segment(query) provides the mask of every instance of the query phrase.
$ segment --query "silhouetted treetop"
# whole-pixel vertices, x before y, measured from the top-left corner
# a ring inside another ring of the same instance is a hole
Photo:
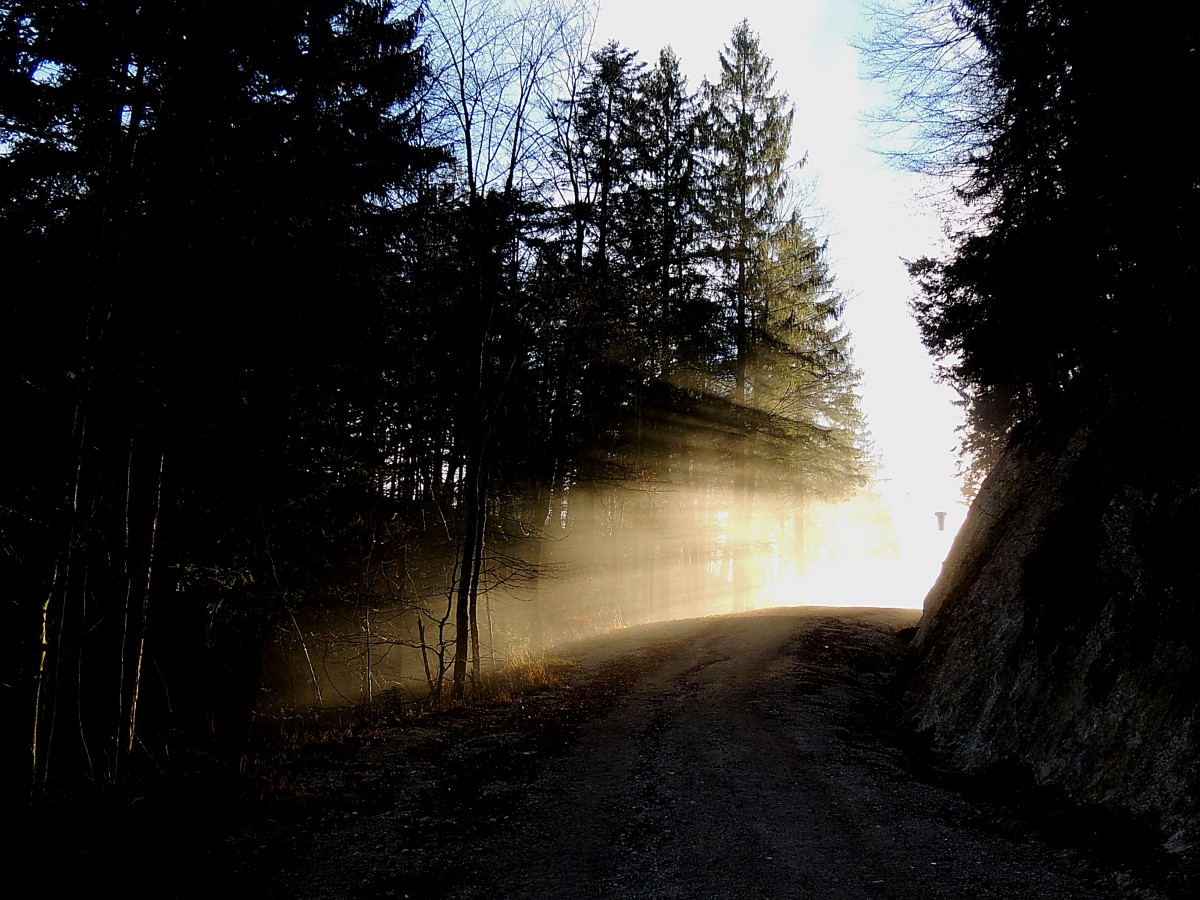
[[[1186,377],[1185,349],[1179,339],[1194,323],[1197,162],[1180,133],[1180,91],[1197,80],[1197,16],[1191,6],[1164,24],[1108,4],[1073,0],[958,0],[940,5],[916,4],[913,19],[892,18],[870,46],[878,70],[899,72],[920,138],[913,146],[923,168],[951,174],[975,219],[955,239],[955,252],[948,260],[918,260],[911,268],[923,292],[914,305],[926,343],[944,362],[944,374],[966,396],[973,449],[987,458],[1016,424],[1122,396],[1137,406],[1149,391],[1160,402],[1163,386]]]

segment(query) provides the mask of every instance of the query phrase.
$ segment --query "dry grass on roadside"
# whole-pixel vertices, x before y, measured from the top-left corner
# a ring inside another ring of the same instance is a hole
[[[569,674],[583,668],[578,662],[553,657],[525,655],[514,659],[508,664],[489,673],[484,673],[479,680],[469,686],[467,694],[467,705],[495,704],[510,705],[522,696],[561,689],[566,686],[566,679]]]
[[[285,711],[273,716],[260,716],[256,724],[256,744],[267,754],[359,743],[381,728],[394,726],[449,710],[491,706],[508,706],[527,696],[563,689],[570,674],[583,668],[579,662],[543,655],[521,655],[469,682],[463,702],[450,700],[450,683],[445,683],[440,699],[430,694],[414,697],[409,691],[389,690],[378,693],[372,702],[334,707],[307,707]]]
[[[541,655],[522,655],[468,683],[465,702],[449,701],[450,685],[446,683],[440,702],[429,696],[419,697],[400,691],[379,692],[372,703],[337,707],[310,707],[281,712],[273,717],[260,716],[255,726],[253,748],[242,760],[241,772],[257,785],[259,799],[301,799],[302,789],[288,779],[287,771],[300,761],[335,760],[378,740],[386,729],[429,721],[435,716],[516,706],[526,698],[567,690],[569,677],[583,669],[580,662]]]

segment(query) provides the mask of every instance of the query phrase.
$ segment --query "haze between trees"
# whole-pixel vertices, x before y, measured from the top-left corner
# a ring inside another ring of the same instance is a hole
[[[718,82],[690,89],[669,49],[649,65],[616,44],[586,53],[590,8],[581,3],[442,0],[407,18],[392,2],[321,0],[267,6],[217,2],[157,5],[88,0],[65,7],[16,2],[0,11],[3,72],[0,238],[20,263],[6,283],[1,372],[15,423],[2,495],[6,713],[22,726],[4,746],[9,771],[31,773],[35,794],[55,775],[118,781],[129,766],[163,765],[182,741],[239,757],[256,697],[262,646],[296,634],[310,672],[318,668],[301,625],[326,612],[356,621],[364,701],[377,689],[381,657],[414,649],[427,690],[461,698],[498,631],[533,643],[562,632],[566,618],[617,607],[625,619],[649,617],[671,602],[748,607],[767,564],[804,565],[804,505],[853,492],[870,473],[842,302],[784,172],[793,117],[747,22],[733,30]],[[572,610],[539,601],[567,558],[567,535],[623,577],[581,589]]]

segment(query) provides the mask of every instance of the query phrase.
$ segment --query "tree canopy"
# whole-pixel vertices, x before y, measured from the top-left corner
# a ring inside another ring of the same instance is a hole
[[[954,253],[945,260],[922,259],[911,265],[922,291],[914,305],[925,342],[944,362],[944,375],[964,393],[969,419],[968,447],[986,467],[1013,428],[1074,410],[1112,405],[1170,415],[1169,386],[1191,381],[1181,337],[1194,325],[1197,180],[1195,159],[1179,135],[1179,93],[1197,78],[1197,26],[1193,9],[1173,18],[1169,28],[1105,4],[1073,0],[1014,3],[1007,0],[956,0],[919,9],[919,16],[892,21],[872,47],[879,70],[904,76],[900,121],[926,114],[915,158],[927,170],[953,174],[975,220],[955,237]]]
[[[425,3],[417,14],[386,0],[312,0],[245,5],[214,0],[144,5],[115,0],[16,3],[0,6],[0,231],[12,259],[0,307],[0,374],[12,425],[0,498],[0,573],[6,578],[4,713],[15,723],[3,759],[38,793],[60,776],[114,780],[161,765],[181,736],[237,758],[245,745],[270,654],[301,660],[290,691],[320,690],[310,645],[321,616],[352,622],[336,650],[360,668],[356,699],[370,700],[400,666],[432,696],[462,697],[500,631],[528,644],[569,634],[569,621],[607,616],[628,621],[725,602],[731,581],[748,598],[758,573],[733,557],[777,540],[764,532],[730,538],[729,513],[754,504],[792,522],[809,500],[845,496],[864,482],[869,463],[854,366],[823,244],[787,199],[791,111],[747,22],[735,28],[718,83],[690,89],[670,49],[649,65],[617,43],[586,52],[587,7],[551,0],[530,5],[474,0]],[[580,579],[569,610],[541,590],[553,573]]]

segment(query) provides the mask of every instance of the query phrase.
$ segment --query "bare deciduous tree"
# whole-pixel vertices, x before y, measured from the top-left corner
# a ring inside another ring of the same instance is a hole
[[[478,641],[477,599],[492,477],[493,434],[506,398],[506,384],[517,350],[502,338],[518,331],[519,288],[515,274],[520,258],[520,224],[513,219],[518,200],[539,193],[550,170],[553,132],[549,103],[578,64],[593,16],[584,0],[436,0],[425,7],[425,47],[433,73],[429,99],[430,124],[457,159],[454,185],[463,213],[462,331],[459,346],[461,373],[455,431],[463,462],[459,494],[464,517],[454,589],[455,647],[452,699],[463,699],[467,672],[473,634]]]

